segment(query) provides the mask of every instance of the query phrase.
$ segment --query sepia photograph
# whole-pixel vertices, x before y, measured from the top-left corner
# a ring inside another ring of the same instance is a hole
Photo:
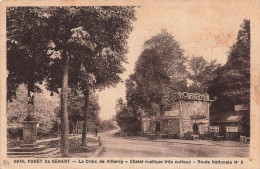
[[[231,158],[242,158],[251,159],[250,153],[252,146],[252,107],[252,78],[252,74],[251,39],[255,36],[251,32],[253,23],[252,19],[242,7],[244,1],[233,7],[222,1],[200,1],[166,2],[157,6],[151,3],[143,4],[89,4],[79,5],[75,3],[63,5],[5,5],[4,25],[0,24],[5,33],[4,39],[6,56],[4,77],[6,81],[4,91],[6,110],[5,115],[1,117],[1,125],[5,126],[4,136],[6,140],[5,156],[15,163],[35,163],[35,160],[53,159],[51,163],[81,163],[77,158],[83,159],[82,163],[100,163],[104,157],[106,164],[140,163],[145,164],[175,163],[176,165],[192,163],[201,164],[220,164],[224,165],[243,164],[243,160],[232,161]],[[188,160],[184,158],[206,158],[211,160]],[[172,162],[170,158],[178,158]]]

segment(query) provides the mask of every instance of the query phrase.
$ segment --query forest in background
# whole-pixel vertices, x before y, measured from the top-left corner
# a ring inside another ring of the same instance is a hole
[[[117,99],[116,111],[117,109],[116,119],[122,130],[130,132],[141,131],[141,115],[140,110],[147,112],[151,115],[154,115],[158,112],[163,112],[165,108],[170,102],[171,94],[175,92],[207,93],[210,95],[210,99],[215,100],[210,107],[210,114],[222,114],[229,111],[234,111],[234,105],[244,105],[250,110],[250,20],[244,19],[237,34],[236,42],[230,48],[227,57],[227,62],[223,65],[218,64],[216,60],[208,61],[201,56],[192,56],[190,59],[184,55],[184,51],[178,42],[174,39],[174,35],[164,30],[144,43],[143,50],[138,59],[135,66],[134,73],[125,81],[126,91],[126,102],[121,98]]]

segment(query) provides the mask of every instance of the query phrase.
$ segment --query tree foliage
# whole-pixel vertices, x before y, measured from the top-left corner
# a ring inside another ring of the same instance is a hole
[[[78,121],[82,121],[84,120],[85,108],[84,96],[82,92],[80,91],[70,90],[69,95],[69,101],[68,106],[69,118],[70,122],[76,123]],[[98,122],[99,120],[99,116],[100,108],[98,100],[98,96],[94,94],[91,94],[89,100],[89,110],[88,119],[93,122]]]
[[[108,120],[104,120],[100,122],[99,126],[99,130],[105,131],[114,130],[112,129],[117,129],[118,127],[115,122],[116,121]]]
[[[236,42],[231,46],[228,56],[227,62],[224,66],[217,69],[216,73],[217,75],[212,82],[210,90],[210,93],[215,94],[213,95],[219,96],[224,95],[229,97],[234,104],[244,104],[249,106],[250,102],[250,20],[244,20],[243,24],[242,24],[237,36]]]
[[[45,37],[46,33],[46,19],[40,11],[35,7],[8,7],[7,10],[7,69],[9,73],[7,80],[7,92],[8,100],[12,101],[11,100],[16,97],[16,91],[20,84],[24,84],[28,87],[28,92],[40,92],[41,88],[35,84],[41,84],[45,77],[49,59],[46,54],[47,50],[47,45]]]
[[[70,131],[72,131],[75,133],[76,133],[78,126],[79,123],[83,121],[84,121],[85,111],[85,101],[84,95],[81,91],[72,89],[69,90],[68,110],[69,122],[71,129],[70,127]],[[87,126],[91,131],[93,128],[93,125],[100,123],[99,112],[100,114],[100,108],[98,100],[98,95],[92,94],[91,93],[89,100],[89,112],[87,115],[88,121],[92,126],[89,125]],[[57,116],[60,117],[61,113],[61,109],[60,104],[59,106],[55,108]]]
[[[91,89],[103,89],[121,81],[119,74],[123,72],[122,62],[126,62],[126,56],[127,50],[126,41],[132,29],[131,23],[135,20],[133,7],[80,7],[68,8],[65,7],[61,8],[56,8],[50,13],[54,13],[49,18],[49,34],[53,44],[49,51],[53,56],[54,59],[51,66],[54,70],[50,72],[48,80],[48,88],[53,91],[58,92],[57,88],[61,87],[62,68],[60,63],[62,59],[61,52],[66,49],[68,51],[72,58],[70,62],[69,77],[69,84],[82,90]],[[58,58],[54,56],[58,54]]]
[[[113,85],[121,81],[119,74],[123,72],[122,62],[126,62],[126,56],[127,51],[126,42],[129,34],[132,30],[132,23],[135,19],[135,14],[134,7],[76,7],[18,7],[12,8],[7,12],[14,18],[8,19],[10,22],[18,18],[23,21],[17,21],[14,29],[18,32],[11,32],[10,39],[7,43],[20,44],[12,48],[15,51],[13,55],[19,57],[17,50],[26,45],[26,54],[30,57],[33,55],[36,59],[30,59],[20,63],[21,68],[31,64],[28,74],[34,74],[28,78],[33,79],[28,87],[29,91],[33,91],[34,83],[41,83],[44,78],[46,78],[46,88],[53,92],[58,92],[61,87],[61,115],[62,127],[61,152],[64,156],[68,156],[68,114],[67,110],[68,94],[68,87],[78,88],[84,91],[85,95],[86,115],[88,111],[89,90],[100,89]],[[18,84],[27,82],[20,78],[24,76],[16,72],[12,72],[12,68],[9,68],[9,77],[8,81],[10,90],[9,95],[14,94]],[[25,38],[31,36],[34,37],[25,40],[30,43],[24,45],[18,41],[22,39],[19,33],[25,31]],[[37,68],[41,70],[48,70],[46,75],[41,72],[37,72]],[[25,13],[21,15],[16,13],[16,8]],[[35,52],[31,52],[38,47],[42,48]],[[13,25],[8,24],[8,29],[12,29]],[[44,58],[48,59],[36,64]],[[38,74],[43,75],[38,79]],[[12,40],[13,36],[15,40]],[[43,66],[47,66],[47,69]]]
[[[138,118],[138,112],[134,109],[133,109],[125,103],[123,102],[122,98],[120,98],[117,100],[116,109],[116,121],[118,125],[124,133],[125,132],[135,132],[140,131],[140,121]]]
[[[144,49],[137,61],[134,74],[130,76],[126,83],[127,91],[127,99],[129,103],[139,107],[140,108],[145,108],[149,112],[153,113],[162,111],[165,105],[167,105],[171,92],[176,91],[182,91],[186,89],[187,85],[186,79],[187,73],[185,64],[186,60],[183,54],[183,49],[181,49],[179,44],[174,38],[171,34],[163,30],[162,32],[148,40],[144,44]]]
[[[189,68],[191,72],[189,75],[189,78],[192,82],[188,89],[189,92],[200,93],[204,93],[208,91],[209,86],[211,82],[214,78],[214,73],[216,69],[220,67],[220,63],[219,65],[216,60],[210,61],[212,62],[208,62],[201,56],[199,57],[192,57],[192,58],[189,62]]]

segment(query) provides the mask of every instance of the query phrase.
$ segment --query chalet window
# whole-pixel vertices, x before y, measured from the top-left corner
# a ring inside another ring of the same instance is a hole
[[[226,126],[226,132],[238,132],[238,127],[232,126]]]
[[[219,132],[219,126],[210,126],[210,132]]]

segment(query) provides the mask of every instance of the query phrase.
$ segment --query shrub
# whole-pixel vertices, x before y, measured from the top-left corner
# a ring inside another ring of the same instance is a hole
[[[50,132],[49,134],[45,129],[41,128],[37,128],[37,136],[38,140],[39,138],[48,137],[49,137]]]
[[[22,138],[23,136],[23,129],[21,128],[8,128],[7,133],[8,131],[8,138],[13,139],[18,139],[18,137]]]
[[[80,139],[76,138],[73,138],[69,140],[69,151],[72,153],[82,152],[83,150],[83,148],[82,148]]]
[[[208,140],[211,139],[211,134],[209,133],[205,133],[207,134],[202,134],[200,135],[200,139],[204,140]]]
[[[7,148],[12,148],[21,146],[20,145],[20,141],[16,140],[10,140],[12,141],[8,141],[7,146]]]
[[[60,146],[60,140],[51,140],[47,145],[48,147],[53,148],[59,148]]]
[[[182,139],[186,140],[190,140],[190,138],[193,133],[189,131],[185,133],[184,134],[184,135]]]

